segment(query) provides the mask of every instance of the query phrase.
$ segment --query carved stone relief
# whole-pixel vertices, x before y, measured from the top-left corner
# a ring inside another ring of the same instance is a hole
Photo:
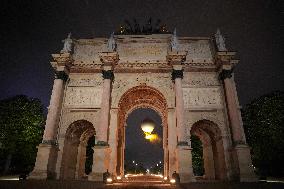
[[[102,93],[102,88],[88,87],[68,87],[66,91],[66,95],[64,105],[67,106],[86,107],[88,107],[99,108],[101,103]]]
[[[182,82],[183,87],[196,87],[213,86],[219,86],[220,84],[217,73],[199,72],[185,72],[184,74],[184,78]]]
[[[167,101],[168,107],[172,107],[174,104],[174,95],[173,84],[172,82],[170,73],[140,73],[138,74],[117,74],[115,75],[115,79],[113,84],[112,97],[112,105],[113,107],[117,107],[120,99],[123,94],[128,90],[133,87],[143,84],[153,87],[158,90],[163,94]]]
[[[203,62],[205,59],[206,61],[207,62],[212,62],[213,64],[213,58],[210,47],[210,44],[208,40],[203,40],[193,41],[193,40],[186,43],[184,43],[180,44],[180,50],[183,51],[187,51],[188,53],[186,59],[187,62],[192,60],[195,62]]]
[[[184,107],[190,109],[210,108],[222,108],[221,93],[220,88],[216,87],[212,88],[183,88]]]
[[[68,86],[94,86],[98,87],[96,86],[101,86],[102,84],[102,80],[94,79],[70,79]]]

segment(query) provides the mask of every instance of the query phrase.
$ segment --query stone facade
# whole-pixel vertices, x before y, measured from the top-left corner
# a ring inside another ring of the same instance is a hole
[[[117,47],[116,52],[107,52],[107,39],[103,38],[73,40],[73,52],[66,52],[52,55],[55,60],[51,63],[57,75],[55,79],[42,143],[38,147],[38,153],[34,171],[30,174],[30,179],[85,179],[97,181],[102,181],[102,173],[107,170],[115,176],[123,176],[124,172],[125,123],[129,113],[138,108],[152,108],[161,115],[163,128],[164,175],[170,177],[175,170],[180,174],[181,182],[194,182],[195,178],[193,174],[190,140],[190,135],[197,135],[201,140],[203,145],[205,173],[204,178],[210,180],[226,180],[255,181],[248,144],[246,144],[235,86],[231,71],[238,61],[234,59],[235,52],[226,51],[218,52],[210,38],[198,38],[182,37],[178,38],[180,45],[178,51],[171,51],[170,44],[171,34],[157,34],[155,35],[119,35],[115,36]],[[86,149],[86,144],[90,136],[96,136],[92,171],[88,176],[84,172]]]

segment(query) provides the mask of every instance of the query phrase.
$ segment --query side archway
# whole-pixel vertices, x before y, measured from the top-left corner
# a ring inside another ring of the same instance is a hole
[[[203,159],[204,171],[203,179],[210,180],[227,180],[226,175],[227,175],[226,171],[225,158],[223,143],[223,141],[220,128],[219,129],[218,125],[211,121],[207,120],[200,120],[193,124],[190,133],[198,137],[202,143],[203,156],[202,159]]]
[[[89,121],[83,120],[79,120],[70,124],[66,131],[65,136],[63,152],[63,160],[61,164],[60,178],[63,179],[82,179],[86,178],[85,171],[86,153],[86,149],[88,141],[91,137],[95,136],[96,132],[94,126]]]

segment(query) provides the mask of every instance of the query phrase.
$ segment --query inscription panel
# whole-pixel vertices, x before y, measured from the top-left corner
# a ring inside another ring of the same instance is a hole
[[[217,73],[199,72],[185,72],[184,74],[184,78],[182,82],[183,87],[196,87],[213,86],[220,86],[220,83],[218,79],[218,75]]]
[[[125,43],[118,44],[117,50],[119,54],[121,63],[122,62],[128,62],[126,61],[133,62],[146,62],[150,61],[151,62],[159,60],[166,60],[167,51],[168,45],[167,43],[148,43],[142,42],[140,43],[129,43],[125,44]]]
[[[208,40],[201,40],[197,41],[188,41],[190,42],[180,44],[180,49],[188,52],[186,59],[186,62],[192,62],[190,61],[197,62],[204,62],[204,60],[207,62],[212,62],[213,64],[213,57],[211,52],[210,45]]]
[[[184,104],[185,108],[191,109],[200,108],[222,108],[221,93],[221,92],[220,88],[216,87],[212,88],[183,88],[183,92]]]
[[[66,92],[65,103],[63,103],[67,106],[85,107],[99,108],[101,104],[102,93],[102,89],[101,88],[85,87],[68,87]]]

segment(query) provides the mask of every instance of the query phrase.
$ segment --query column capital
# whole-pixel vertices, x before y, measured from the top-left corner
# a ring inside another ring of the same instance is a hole
[[[117,52],[100,52],[99,54],[100,60],[103,64],[104,65],[109,66],[113,66],[117,64],[119,60],[119,56]]]
[[[229,65],[234,66],[240,61],[236,59],[234,59],[236,54],[236,52],[223,51],[219,51],[217,52],[216,53],[215,57],[217,64],[221,65],[219,66],[225,65]]]
[[[68,78],[68,75],[63,71],[55,71],[55,79],[60,79],[66,82]]]
[[[222,70],[219,74],[219,79],[222,80],[229,78],[231,78],[232,77],[233,69],[228,70],[226,69],[222,69]]]
[[[60,71],[66,71],[66,70],[68,71],[70,66],[71,66],[73,61],[72,56],[70,53],[61,53],[59,54],[52,54],[53,60],[54,61],[50,62],[52,66],[55,69],[53,70]]]
[[[173,69],[172,72],[172,78],[173,82],[176,78],[180,78],[183,79],[183,70],[182,69],[180,70]]]
[[[113,70],[102,70],[103,78],[104,79],[108,79],[113,80],[114,79],[114,75]]]
[[[187,51],[169,51],[166,57],[167,60],[170,65],[179,65],[183,64],[183,63],[186,59]]]

